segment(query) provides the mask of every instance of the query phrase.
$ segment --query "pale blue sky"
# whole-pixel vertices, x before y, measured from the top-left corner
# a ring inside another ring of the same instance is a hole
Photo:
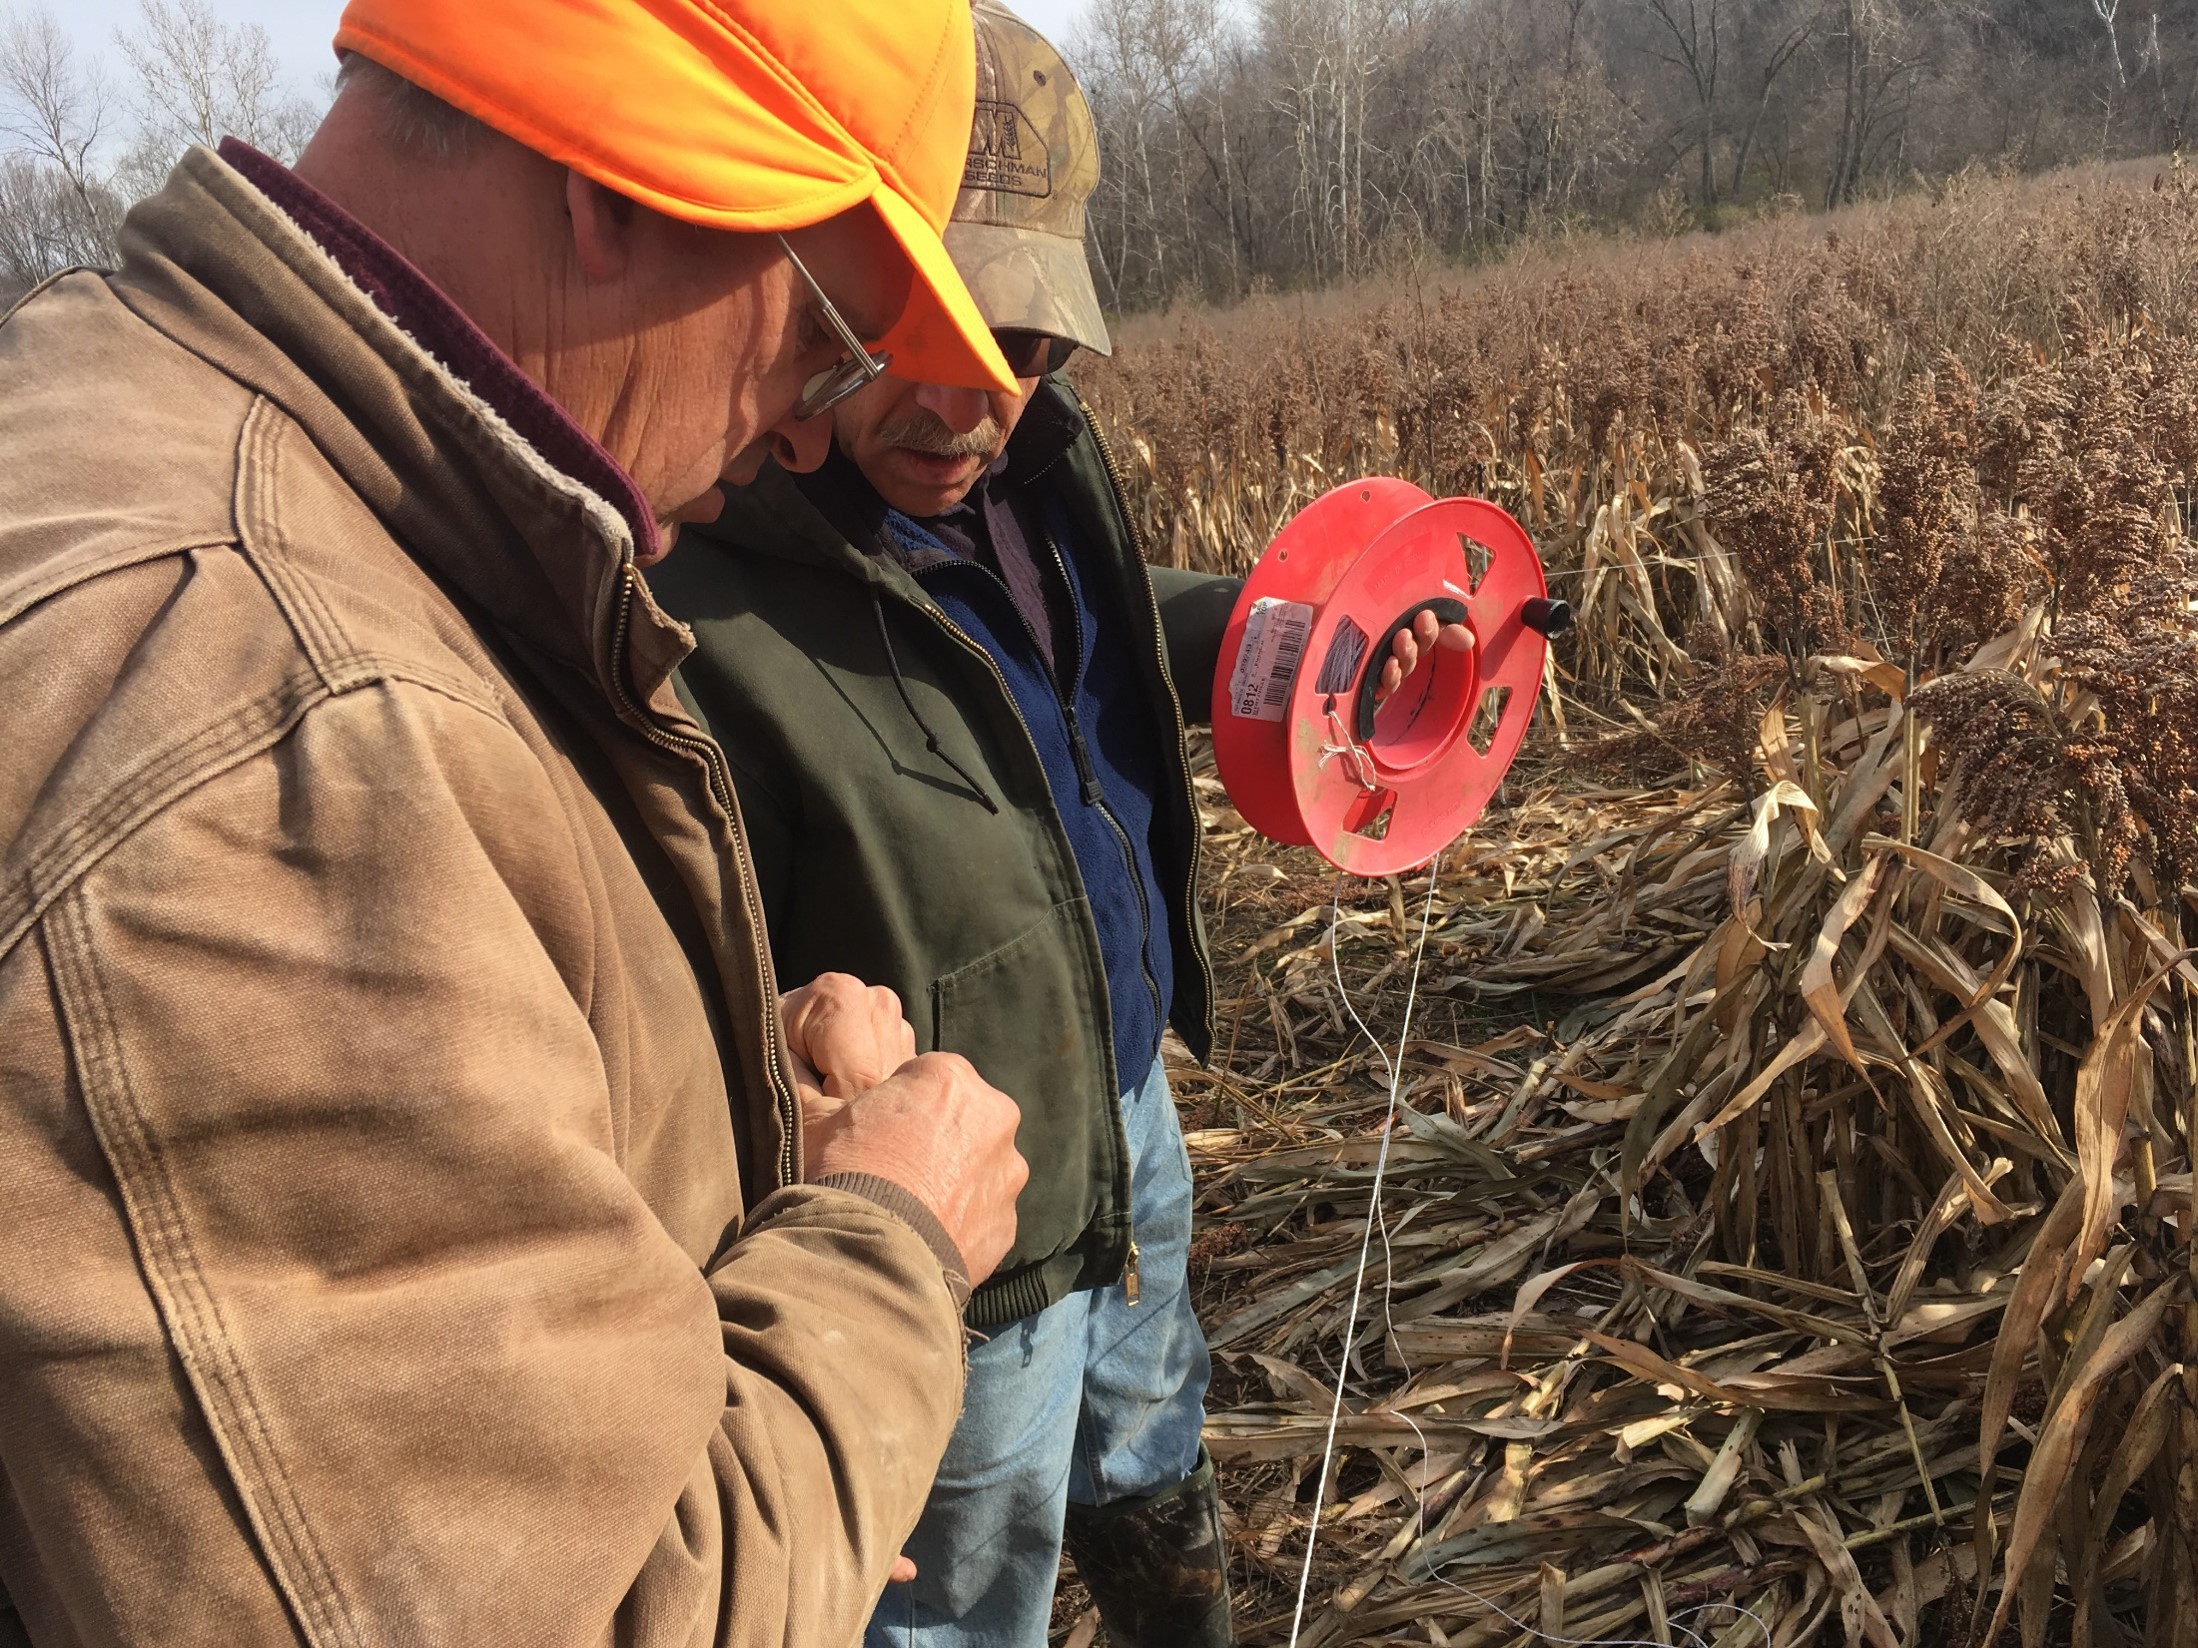
[[[334,66],[329,47],[343,0],[209,0],[214,10],[229,20],[257,22],[267,29],[298,90],[304,91]],[[109,55],[115,29],[128,26],[137,13],[136,0],[47,0],[55,14],[64,20],[87,45],[96,45]],[[1011,0],[1016,10],[1049,35],[1060,39],[1083,9],[1083,0]]]

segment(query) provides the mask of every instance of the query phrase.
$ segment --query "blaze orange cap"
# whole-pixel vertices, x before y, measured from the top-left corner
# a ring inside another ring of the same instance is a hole
[[[348,0],[334,46],[369,58],[538,153],[666,215],[708,227],[758,233],[798,230],[868,202],[906,254],[913,270],[906,310],[877,345],[891,353],[896,376],[958,386],[1012,389],[1015,381],[941,241],[965,169],[974,105],[975,56],[969,0]]]

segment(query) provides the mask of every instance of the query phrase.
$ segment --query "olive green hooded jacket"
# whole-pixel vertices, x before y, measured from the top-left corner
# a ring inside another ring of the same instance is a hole
[[[835,970],[899,992],[921,1049],[957,1051],[1023,1107],[1018,1145],[1030,1165],[1015,1248],[969,1306],[972,1326],[991,1327],[1041,1309],[1073,1290],[1121,1280],[1135,1253],[1118,1090],[1142,1073],[1114,1071],[1106,975],[1082,881],[1032,740],[991,657],[949,620],[885,541],[857,545],[774,466],[754,486],[734,492],[717,523],[683,530],[680,550],[648,575],[658,600],[695,630],[696,650],[682,666],[686,694],[726,744],[765,906],[777,975],[790,985]],[[1131,621],[1170,775],[1150,844],[1179,961],[1169,1021],[1201,1060],[1211,1049],[1211,979],[1196,898],[1199,833],[1176,684],[1185,685],[1193,717],[1205,716],[1213,664],[1236,582],[1145,567],[1102,444],[1073,391],[1059,378],[1044,384],[1018,432],[1070,418],[1078,428],[1064,453],[1025,484],[1053,488],[1070,513],[1088,592]]]

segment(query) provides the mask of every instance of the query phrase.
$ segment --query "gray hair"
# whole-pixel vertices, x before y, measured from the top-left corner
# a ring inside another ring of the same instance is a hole
[[[338,93],[355,82],[369,89],[377,106],[384,135],[394,148],[410,158],[429,163],[459,162],[470,158],[492,134],[492,128],[374,60],[352,51],[344,53],[335,82]]]

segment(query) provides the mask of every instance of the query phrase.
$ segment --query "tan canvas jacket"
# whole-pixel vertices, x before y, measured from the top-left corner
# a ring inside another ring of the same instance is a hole
[[[196,151],[128,224],[121,271],[61,278],[0,325],[0,1580],[37,1644],[851,1644],[920,1508],[961,1397],[960,1318],[930,1231],[878,1185],[779,1189],[744,1218],[735,1126],[764,1190],[797,1176],[768,961],[718,756],[666,685],[688,641],[639,587],[627,519],[553,466],[374,305],[318,246],[212,152]],[[711,1015],[737,1050],[730,1107]]]

